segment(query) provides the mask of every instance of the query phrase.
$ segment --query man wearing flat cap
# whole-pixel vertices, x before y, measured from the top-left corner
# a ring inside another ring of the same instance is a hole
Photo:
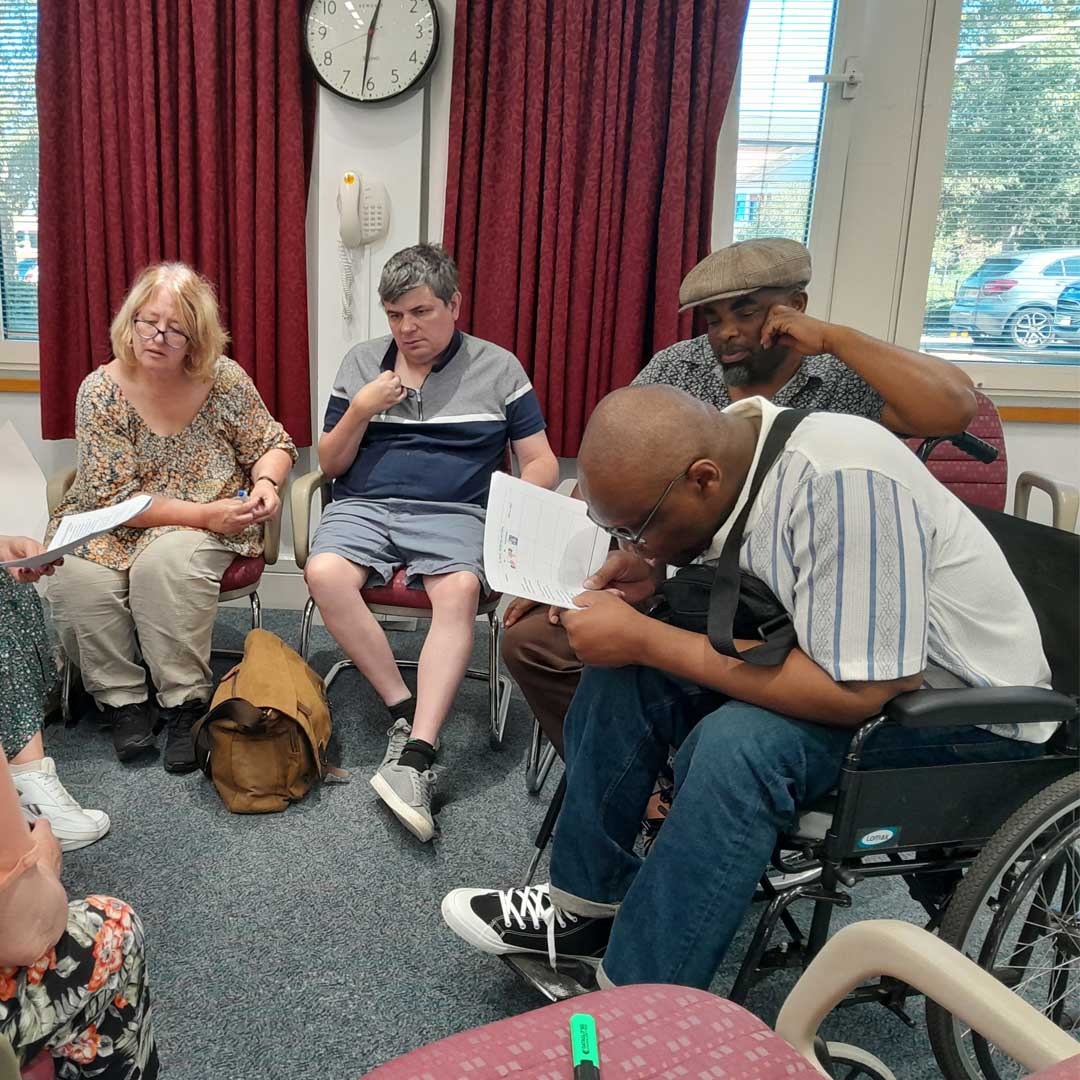
[[[810,252],[803,244],[784,238],[760,238],[738,242],[710,254],[687,274],[679,290],[680,310],[701,308],[708,332],[658,352],[632,383],[672,385],[721,410],[743,398],[762,396],[779,406],[850,414],[874,420],[897,432],[918,436],[962,432],[978,409],[970,378],[949,363],[875,339],[852,328],[832,324],[805,314],[811,270]],[[563,720],[583,669],[555,612],[520,599],[513,601],[504,618],[502,657],[546,734],[561,754]],[[615,552],[590,587],[618,586],[620,569],[630,569],[637,559]]]

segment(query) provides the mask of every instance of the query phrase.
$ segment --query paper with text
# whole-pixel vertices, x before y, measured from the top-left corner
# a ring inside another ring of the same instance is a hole
[[[87,541],[109,532],[145,511],[152,503],[152,496],[143,493],[115,505],[87,512],[67,515],[63,517],[45,553],[0,563],[0,567],[37,567],[54,562]]]
[[[501,592],[567,608],[573,607],[573,598],[584,591],[583,581],[603,565],[609,551],[609,539],[606,533],[587,518],[585,503],[538,487],[504,473],[495,473],[492,479],[486,517],[484,552],[485,573],[492,588]]]

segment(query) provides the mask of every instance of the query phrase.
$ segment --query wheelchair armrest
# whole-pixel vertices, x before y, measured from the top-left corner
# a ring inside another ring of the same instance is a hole
[[[302,570],[306,563],[310,548],[311,503],[316,493],[320,494],[323,508],[329,500],[330,481],[321,470],[317,469],[298,478],[291,483],[290,504],[292,518],[294,553],[297,567]]]
[[[280,543],[282,516],[284,511],[284,499],[275,515],[264,522],[263,527],[263,557],[266,566],[274,565],[278,559],[280,551]]]
[[[945,689],[922,689],[899,695],[887,703],[883,711],[885,716],[905,727],[916,728],[1044,722],[1062,723],[1071,720],[1077,714],[1077,704],[1069,697],[1051,689],[1013,686]]]

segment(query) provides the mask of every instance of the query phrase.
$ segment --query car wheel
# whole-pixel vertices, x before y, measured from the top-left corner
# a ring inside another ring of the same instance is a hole
[[[1009,339],[1013,345],[1026,351],[1037,351],[1046,348],[1054,339],[1053,313],[1046,309],[1045,308],[1023,308],[1014,315],[1008,325]]]

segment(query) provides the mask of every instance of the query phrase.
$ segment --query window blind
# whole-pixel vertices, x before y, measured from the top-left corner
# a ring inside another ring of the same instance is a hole
[[[743,39],[738,110],[739,134],[734,215],[734,239],[778,235],[806,242],[809,232],[824,102],[824,85],[809,83],[809,76],[827,72],[834,19],[834,0],[751,0]]]
[[[35,89],[35,71],[37,44],[37,0],[0,0],[0,319],[5,340],[37,339],[37,306],[38,255],[37,238],[38,134]]]
[[[1069,282],[1080,281],[1080,4],[1075,0],[963,0],[947,146],[928,289],[923,341],[925,347],[983,351],[992,359],[1054,360],[1069,343],[1055,332],[1054,313],[1058,298]]]

